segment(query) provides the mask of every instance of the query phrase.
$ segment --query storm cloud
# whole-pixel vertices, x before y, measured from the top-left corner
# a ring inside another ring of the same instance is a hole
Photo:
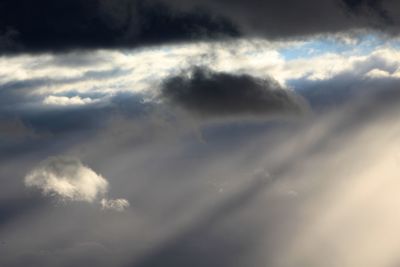
[[[252,0],[244,2],[240,0],[226,1],[228,0],[206,1],[193,1],[175,0],[171,2],[180,8],[184,7],[189,10],[195,7],[206,7],[211,11],[220,14],[236,23],[243,35],[252,36],[262,36],[268,38],[286,38],[342,32],[348,32],[360,30],[375,31],[381,31],[394,34],[398,34],[399,30],[399,3],[395,1],[381,0],[308,0],[304,1],[286,0],[272,0],[268,1],[256,0]]]
[[[240,37],[286,38],[362,30],[378,30],[397,35],[399,28],[399,4],[394,1],[377,0],[371,1],[364,0],[309,0],[305,1],[283,0],[264,1],[254,0],[244,2],[239,0],[230,1],[222,0],[215,1],[147,0],[143,1],[131,0],[94,0],[86,1],[82,0],[60,1],[41,0],[33,2],[28,0],[5,0],[0,4],[0,53],[19,52],[52,52],[76,49],[125,48],[174,42],[201,40],[210,40]]]
[[[199,116],[212,116],[216,117],[223,116],[250,115],[280,115],[301,114],[306,108],[304,100],[293,92],[280,86],[279,83],[270,78],[264,79],[255,78],[249,75],[241,74],[217,73],[204,68],[196,68],[191,71],[183,73],[179,76],[168,78],[161,86],[161,99],[173,105],[179,106]]]
[[[50,0],[41,0],[33,2],[26,0],[5,0],[0,4],[0,52],[30,52],[63,51],[73,49],[132,47],[170,42],[186,41],[221,36],[237,36],[238,32],[230,22],[218,16],[202,12],[181,12],[174,10],[166,3],[162,2],[127,0],[117,0],[113,1],[101,0],[63,0],[55,2]]]

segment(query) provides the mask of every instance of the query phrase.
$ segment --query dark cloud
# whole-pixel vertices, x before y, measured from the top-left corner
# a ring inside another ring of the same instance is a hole
[[[201,0],[184,1],[180,0],[115,0],[111,1],[103,0],[63,0],[55,2],[50,0],[39,0],[34,2],[27,0],[5,0],[0,3],[0,49],[1,53],[12,52],[28,52],[61,51],[75,49],[118,48],[133,47],[171,42],[190,41],[202,39],[217,39],[225,37],[256,36],[272,38],[296,37],[315,34],[339,32],[358,29],[376,29],[397,33],[399,24],[400,6],[395,1],[375,0],[309,0],[305,1],[285,0],[273,0],[269,1],[251,0],[244,2],[240,0]]]
[[[175,0],[174,3],[178,6],[190,9],[196,6],[206,7],[213,12],[228,18],[237,24],[243,34],[262,36],[270,38],[275,38],[298,37],[306,35],[330,33],[361,29],[380,30],[398,32],[399,26],[399,4],[394,1],[378,0],[308,0],[304,1],[286,0],[273,0],[269,1],[257,0],[252,0],[244,2],[240,0],[192,1]]]
[[[29,52],[42,51],[56,51],[72,49],[125,47],[129,47],[147,44],[156,44],[166,42],[187,40],[220,36],[236,36],[238,33],[232,24],[221,18],[200,11],[182,12],[173,11],[166,3],[154,3],[150,1],[122,0],[109,1],[105,0],[63,0],[55,2],[51,0],[41,0],[33,2],[28,0],[7,0],[0,3],[0,47],[2,52],[12,52],[25,51]]]
[[[382,0],[342,0],[344,4],[348,9],[351,12],[358,15],[367,13],[371,14],[376,15],[388,24],[390,24],[394,22],[388,10],[385,8]]]
[[[195,68],[192,72],[169,78],[163,82],[161,90],[161,98],[170,104],[179,106],[197,115],[204,116],[217,116],[254,115],[278,115],[297,114],[302,112],[305,108],[303,100],[293,92],[283,88],[275,81],[271,79],[260,79],[247,75],[238,75],[221,72],[219,73],[203,68]]]

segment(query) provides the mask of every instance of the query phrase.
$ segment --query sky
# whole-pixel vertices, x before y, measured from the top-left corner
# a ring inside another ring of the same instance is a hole
[[[400,265],[400,196],[400,123],[398,119],[400,98],[400,3],[393,0],[189,0],[2,0],[0,4],[0,267],[64,267],[75,266],[122,267],[240,267],[244,266],[293,267],[394,267]]]

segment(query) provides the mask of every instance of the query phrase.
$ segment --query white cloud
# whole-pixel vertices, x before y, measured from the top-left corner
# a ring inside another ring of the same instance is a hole
[[[87,97],[86,98],[82,98],[78,96],[70,97],[49,95],[51,96],[47,96],[43,101],[43,104],[49,105],[62,106],[76,106],[90,104],[95,102],[97,101]]]
[[[392,76],[390,74],[390,73],[384,70],[378,69],[374,69],[370,71],[364,76],[372,78],[383,78]]]
[[[27,174],[24,181],[26,186],[40,189],[44,195],[48,195],[57,197],[63,200],[93,202],[97,197],[106,193],[109,185],[106,179],[81,163],[78,159],[66,157],[51,157],[43,162],[36,168]]]
[[[92,203],[99,200],[100,197],[105,197],[109,188],[109,182],[101,175],[96,173],[92,169],[84,165],[79,159],[68,157],[61,156],[57,157],[51,157],[44,161],[37,167],[30,172],[25,177],[24,182],[27,187],[36,188],[40,190],[46,196],[53,196],[63,201],[80,201]],[[109,199],[103,198],[100,202],[103,209],[113,209],[121,212],[129,206],[129,202],[124,199]]]
[[[128,207],[130,206],[129,202],[125,199],[109,199],[103,198],[100,203],[101,203],[101,205],[102,209],[107,210],[123,211]]]
[[[396,50],[388,48],[381,49],[378,49],[367,55],[352,55],[330,54],[325,55],[312,59],[304,59],[296,60],[287,64],[286,75],[285,80],[302,77],[308,75],[309,80],[324,80],[329,79],[341,73],[347,72],[362,76],[366,75],[371,70],[376,69],[388,72],[388,70],[396,66],[399,66],[398,60],[400,59],[400,53]]]

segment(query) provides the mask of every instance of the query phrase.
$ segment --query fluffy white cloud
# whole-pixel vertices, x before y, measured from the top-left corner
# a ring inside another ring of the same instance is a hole
[[[27,174],[24,181],[26,186],[40,189],[44,195],[56,196],[63,200],[92,202],[101,195],[103,195],[107,192],[109,184],[105,178],[98,174],[88,167],[82,164],[78,159],[66,157],[51,157],[43,162],[36,168]]]
[[[51,157],[41,163],[41,164],[26,175],[24,180],[26,187],[36,188],[42,191],[43,195],[48,196],[53,196],[64,201],[82,201],[92,203],[99,200],[100,197],[106,196],[109,186],[108,181],[102,176],[83,164],[79,159],[68,157],[60,157]],[[100,202],[103,209],[110,209],[122,211],[129,207],[129,202],[124,199],[111,199],[103,198]]]

